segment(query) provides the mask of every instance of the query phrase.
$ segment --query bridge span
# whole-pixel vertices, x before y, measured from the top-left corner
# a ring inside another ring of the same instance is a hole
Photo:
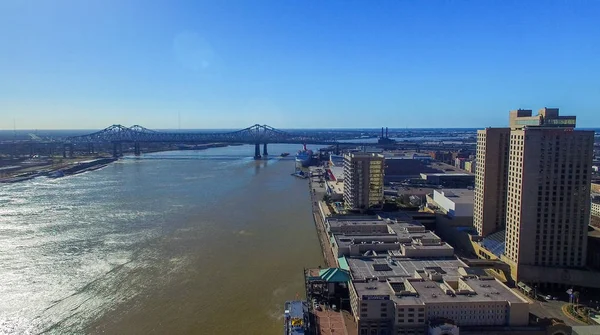
[[[268,155],[268,143],[314,144],[330,145],[338,144],[336,139],[316,133],[288,132],[276,129],[267,125],[256,124],[240,130],[228,132],[174,132],[154,131],[138,125],[127,127],[120,125],[114,125],[97,132],[85,135],[66,137],[62,156],[67,156],[67,151],[72,154],[74,145],[86,145],[89,152],[93,153],[95,144],[113,143],[113,156],[122,156],[122,143],[133,143],[135,155],[141,154],[140,143],[153,143],[153,142],[190,144],[207,143],[232,143],[255,144],[254,158]],[[264,149],[261,156],[261,143]]]

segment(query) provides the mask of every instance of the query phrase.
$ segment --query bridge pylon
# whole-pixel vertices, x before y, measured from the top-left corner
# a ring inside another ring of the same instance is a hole
[[[122,142],[113,142],[113,157],[116,158],[117,158],[123,155]]]
[[[134,145],[134,155],[139,156],[141,153],[140,143],[139,142],[135,142]]]
[[[266,141],[263,145],[263,156],[268,156],[267,144]]]
[[[255,151],[254,158],[255,160],[260,159],[262,158],[260,150],[260,143],[255,143]]]

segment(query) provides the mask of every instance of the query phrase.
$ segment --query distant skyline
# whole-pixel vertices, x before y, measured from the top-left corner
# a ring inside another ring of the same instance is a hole
[[[112,124],[138,124],[155,129],[243,128],[258,123],[280,128],[475,128],[508,125],[508,110],[522,108],[559,107],[562,115],[576,115],[578,128],[600,127],[600,7],[600,1],[338,1],[223,1],[59,0],[53,1],[7,0],[0,3],[0,130],[24,129],[101,129]]]

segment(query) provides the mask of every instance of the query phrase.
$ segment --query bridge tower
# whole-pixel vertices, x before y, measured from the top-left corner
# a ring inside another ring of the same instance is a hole
[[[74,156],[74,151],[73,144],[71,143],[65,143],[63,146],[63,158],[67,158],[67,153],[68,151],[68,156],[69,158],[73,158]]]
[[[262,155],[261,157],[260,150],[260,143],[255,143],[255,151],[254,158],[255,160],[260,159],[261,159]]]
[[[28,146],[30,146],[30,156],[34,157],[33,156],[37,153],[37,147],[36,143],[32,143]]]
[[[268,156],[267,145],[266,141],[263,145],[263,156]]]
[[[140,144],[139,142],[135,142],[134,145],[134,153],[137,157],[138,156],[141,154]]]
[[[122,142],[115,141],[114,143],[113,141],[113,157],[117,158],[123,155],[122,144]]]

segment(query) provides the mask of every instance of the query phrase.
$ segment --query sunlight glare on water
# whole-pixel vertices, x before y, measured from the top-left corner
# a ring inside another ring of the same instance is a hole
[[[42,178],[0,186],[0,277],[0,333],[78,332],[93,333],[144,333],[151,331],[166,333],[226,334],[245,333],[278,334],[282,330],[282,302],[303,293],[302,267],[321,265],[322,260],[311,214],[307,183],[290,176],[294,165],[293,158],[280,159],[277,154],[297,150],[294,145],[271,145],[272,158],[266,161],[252,160],[253,146],[238,146],[197,151],[183,151],[146,154],[139,158],[128,157],[101,170],[58,179]],[[230,322],[233,314],[237,322]]]

